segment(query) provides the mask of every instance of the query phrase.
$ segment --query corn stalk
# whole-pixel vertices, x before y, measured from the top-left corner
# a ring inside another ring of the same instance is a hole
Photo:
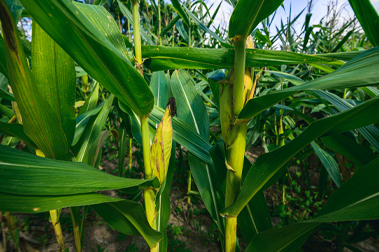
[[[132,1],[133,29],[134,35],[135,65],[139,73],[143,76],[143,65],[141,46],[140,24],[139,9],[139,0],[135,1]],[[141,123],[142,142],[144,163],[145,179],[149,179],[152,178],[152,171],[150,163],[150,142],[151,144],[149,130],[148,116],[144,116],[140,117]],[[148,188],[144,190],[144,199],[146,215],[148,221],[151,227],[156,230],[155,221],[156,214],[155,205],[156,192],[152,189]],[[159,247],[158,243],[155,247],[150,249],[151,252],[157,252]]]
[[[226,162],[227,172],[226,183],[225,206],[228,207],[234,203],[240,189],[243,167],[246,142],[247,122],[237,122],[236,117],[246,103],[254,94],[256,84],[253,80],[253,74],[250,68],[245,69],[246,45],[246,38],[240,37],[235,41],[235,57],[234,70],[232,70],[228,81],[220,82],[220,102],[221,112],[220,117],[223,137],[226,149]],[[228,216],[226,220],[225,233],[225,250],[235,252],[236,242],[237,217]],[[252,37],[248,38],[248,47],[253,48]]]

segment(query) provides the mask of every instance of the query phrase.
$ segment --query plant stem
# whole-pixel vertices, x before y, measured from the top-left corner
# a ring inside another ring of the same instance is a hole
[[[237,222],[237,218],[235,217],[227,217],[226,221],[225,232],[226,235],[225,240],[225,251],[230,252],[234,252],[236,247],[236,236]]]
[[[160,8],[161,0],[158,0],[158,23],[159,27],[158,31],[159,45],[162,45],[162,37],[160,36],[161,30],[161,12]]]
[[[80,230],[79,221],[75,218],[73,210],[74,211],[75,211],[71,206],[70,208],[71,216],[72,220],[74,236],[75,240],[75,244],[76,250],[77,252],[81,252],[82,250],[81,243],[81,239]],[[80,214],[80,209],[79,212]]]
[[[192,177],[191,170],[188,170],[188,179],[187,183],[188,181],[187,190],[187,223],[189,222],[190,214],[191,201],[191,197],[189,193],[191,192],[191,186],[192,182],[191,175]]]
[[[245,92],[244,88],[245,80],[245,60],[246,38],[238,37],[234,40],[235,46],[234,79],[233,90],[228,85],[224,87],[219,101],[228,104],[221,104],[221,114],[220,116],[222,125],[223,135],[226,151],[227,166],[228,166],[226,181],[225,206],[226,208],[234,203],[240,189],[244,160],[246,141],[247,123],[235,124],[235,118],[243,108],[245,97]],[[234,252],[236,248],[236,240],[237,218],[228,216],[226,220],[225,233],[225,252]]]
[[[141,125],[142,141],[143,153],[144,163],[145,175],[145,179],[149,179],[152,178],[152,172],[150,164],[150,140],[149,131],[148,116],[145,117],[141,117]],[[152,228],[156,230],[155,223],[156,212],[155,209],[155,201],[156,195],[153,189],[147,188],[149,189],[144,189],[144,197],[146,216],[149,223]],[[149,251],[158,251],[158,246],[156,246]]]
[[[58,215],[58,211],[56,210],[50,210],[50,213],[51,219],[54,229],[57,241],[61,251],[62,251],[65,249],[66,249],[64,241],[64,239],[60,223]]]
[[[132,7],[133,27],[134,42],[135,58],[135,65],[139,73],[143,76],[142,53],[141,47],[142,43],[141,44],[140,26],[139,5],[139,1],[132,1]]]
[[[234,67],[235,75],[233,93],[233,107],[234,115],[238,115],[242,109],[244,104],[244,83],[245,71],[246,49],[246,38],[239,37],[235,39],[235,54]]]
[[[132,172],[132,160],[133,162],[132,157],[133,153],[132,146],[132,142],[133,138],[131,136],[129,139],[129,163],[128,168],[129,172]]]
[[[140,28],[139,11],[139,5],[138,1],[132,1],[132,10],[134,29],[134,38],[135,60],[136,60],[135,64],[138,71],[143,78],[143,72],[141,44]],[[149,130],[148,115],[140,118],[141,122],[141,126],[142,142],[144,165],[145,175],[145,179],[149,179],[152,178],[152,172],[150,162],[150,135]],[[144,199],[146,215],[148,221],[150,225],[153,229],[156,229],[155,224],[156,211],[155,210],[155,201],[156,195],[153,189],[147,188],[149,189],[144,189]],[[158,252],[158,244],[154,248],[150,248],[150,252]]]
[[[173,30],[173,34],[172,43],[172,47],[176,46],[175,45],[175,25],[174,23]],[[174,19],[174,17],[175,19],[174,14],[172,18]]]
[[[233,170],[228,169],[227,173],[226,184],[225,207],[229,206],[234,203],[238,192],[240,188],[242,172],[243,170],[244,157],[246,142],[246,138],[247,124],[243,123],[238,125],[234,126],[233,130],[235,130],[235,138],[233,143],[231,146],[227,146],[226,153],[227,160],[228,164]]]

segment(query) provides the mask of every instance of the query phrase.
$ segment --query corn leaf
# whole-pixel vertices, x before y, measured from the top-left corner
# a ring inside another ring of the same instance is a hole
[[[357,167],[363,167],[374,159],[375,159],[375,156],[371,149],[359,144],[355,141],[341,134],[342,135],[335,135],[321,138],[321,141],[330,149],[344,156],[354,163]]]
[[[352,177],[337,190],[331,196],[320,211],[316,215],[313,219],[307,221],[286,226],[282,228],[274,229],[261,233],[255,236],[245,251],[278,251],[285,252],[296,251],[304,242],[314,228],[318,225],[323,222],[352,221],[378,219],[379,215],[378,211],[376,211],[379,206],[379,186],[377,182],[379,159],[376,159],[367,165],[359,172]]]
[[[50,1],[46,0],[38,1],[35,0],[29,1],[22,0],[23,5],[43,29],[48,33],[50,37],[60,45],[82,68],[122,101],[126,103],[140,116],[144,116],[150,113],[153,106],[153,96],[146,82],[134,68],[123,53],[118,50],[106,37],[86,17],[75,5],[68,1]],[[100,15],[98,9],[104,7],[96,7],[96,13],[98,13],[97,22],[102,22],[106,24],[114,22],[110,14],[106,14]],[[119,29],[111,30],[112,34],[119,33]],[[65,27],[62,29],[56,29],[56,27]],[[67,43],[67,38],[70,38],[70,43]],[[139,82],[139,86],[134,84]]]
[[[179,15],[188,27],[189,25],[190,27],[190,22],[188,17],[186,13],[182,7],[182,2],[181,4],[179,0],[171,0],[171,2],[174,7],[178,13]]]
[[[104,104],[103,102],[102,104],[101,104],[95,108],[77,117],[76,120],[75,132],[72,143],[71,145],[74,146],[78,142],[82,135],[88,123],[90,118],[95,115],[97,115],[102,108]]]
[[[0,13],[2,28],[2,33],[5,43],[6,55],[9,72],[9,80],[16,100],[22,116],[25,134],[38,146],[47,157],[63,160],[68,160],[68,146],[65,134],[61,127],[58,119],[47,100],[37,87],[25,57],[21,42],[16,32],[16,25],[14,24],[12,15],[5,1],[0,0]]]
[[[6,60],[5,47],[4,40],[2,36],[0,36],[0,73],[2,73],[7,79],[8,77],[8,69]]]
[[[74,108],[75,102],[76,77],[74,61],[48,36],[36,22],[33,22],[32,27],[32,52],[31,56],[33,69],[32,73],[37,87],[46,98],[57,117],[69,143],[72,141],[75,129],[75,112]]]
[[[165,28],[161,31],[160,36],[161,37],[162,37],[170,30],[171,30],[176,23],[180,18],[180,16],[178,15],[176,15]]]
[[[151,248],[155,246],[162,238],[162,234],[158,232],[151,228],[146,218],[144,209],[141,204],[132,201],[126,200],[121,200],[123,201],[105,203],[91,206],[108,224],[109,224],[116,229],[122,233],[126,235],[142,235]]]
[[[354,106],[343,99],[332,93],[325,91],[316,90],[311,92],[329,102],[335,106],[341,112],[349,109],[353,107],[355,107]],[[365,127],[357,129],[357,131],[361,133],[363,137],[365,137],[368,142],[378,151],[379,151],[379,129],[373,125],[370,125]]]
[[[199,20],[198,19],[186,6],[183,6],[184,9],[192,20],[198,25],[198,27],[207,33],[209,33],[209,34],[223,45],[226,47],[232,47],[227,41],[221,38],[215,33],[206,26]]]
[[[71,195],[105,190],[118,189],[133,187],[152,187],[159,188],[159,183],[157,179],[149,180],[143,180],[123,178],[110,175],[93,168],[87,164],[55,160],[43,158],[0,145],[0,170],[2,173],[0,180],[0,192],[23,195]]]
[[[324,166],[328,172],[330,176],[339,188],[343,183],[343,182],[338,165],[334,158],[328,153],[319,146],[313,141],[311,144],[312,148],[314,149],[315,153],[319,158],[321,162]]]
[[[13,124],[2,122],[0,122],[0,133],[5,135],[12,136],[16,137],[22,140],[26,143],[35,148],[37,148],[37,147],[31,139],[24,133],[23,126],[19,124]]]
[[[150,83],[150,87],[154,95],[154,102],[155,106],[165,109],[169,99],[169,89],[165,74],[162,70],[157,72],[153,72]]]
[[[249,202],[244,208],[238,216],[237,222],[247,244],[249,243],[256,234],[263,232],[272,228],[271,219],[269,209],[263,191],[256,194]],[[251,163],[245,156],[244,165],[242,179],[243,181],[251,168]],[[223,163],[225,159],[224,157]],[[226,166],[225,169],[226,172]]]
[[[170,83],[171,89],[177,103],[177,112],[178,118],[182,120],[199,134],[207,140],[209,137],[209,118],[204,103],[202,99],[196,90],[194,82],[191,76],[186,72],[180,69],[172,74]],[[188,158],[193,177],[201,195],[203,201],[212,217],[223,232],[223,223],[221,217],[220,219],[219,211],[223,206],[223,195],[220,184],[216,179],[214,167],[204,162],[190,152]]]
[[[114,96],[112,93],[101,108],[101,110],[97,116],[91,118],[85,131],[76,145],[76,149],[75,152],[77,161],[86,163],[92,166],[96,160],[94,160],[96,151],[101,134],[100,134],[103,127],[110,111],[112,106]]]
[[[0,90],[0,97],[5,99],[9,101],[15,101],[14,95],[5,90],[1,89]],[[5,78],[4,76],[1,77]]]
[[[374,46],[379,46],[379,16],[377,12],[370,2],[369,0],[349,0],[349,2],[354,12],[366,34],[369,40],[372,44]]]
[[[183,69],[217,69],[234,68],[234,49],[222,49],[178,47],[148,46],[142,46],[142,53],[144,58],[148,58],[145,62],[146,67],[153,71]],[[254,67],[273,66],[289,64],[318,63],[334,65],[342,65],[345,63],[338,60],[349,60],[362,53],[363,52],[345,53],[339,53],[311,55],[302,54],[282,51],[265,50],[257,49],[247,49],[246,58],[246,67]]]
[[[229,21],[229,38],[241,37],[246,38],[256,27],[262,20],[266,18],[270,15],[282,4],[283,0],[257,0],[253,1],[249,0],[239,0],[236,5],[232,14]]]
[[[0,207],[1,211],[5,211],[21,213],[34,213],[45,212],[54,209],[60,209],[66,207],[73,207],[78,206],[98,204],[106,202],[115,202],[123,200],[106,196],[101,194],[95,193],[89,193],[73,195],[68,195],[60,196],[62,195],[44,196],[40,195],[34,196],[10,194],[11,193],[4,193],[0,192],[0,199],[2,203]]]
[[[379,47],[365,51],[332,73],[304,84],[278,91],[249,100],[237,118],[247,120],[252,118],[268,108],[274,105],[289,96],[299,91],[323,89],[334,89],[377,85],[379,82],[379,74],[376,70],[379,66]]]
[[[132,25],[133,27],[133,21],[132,14],[126,6],[119,0],[116,2],[118,2],[120,9],[123,15],[128,19],[128,23]],[[143,40],[150,45],[154,45],[157,43],[154,43],[150,36],[147,33],[141,25],[140,29],[140,33]]]
[[[313,229],[319,225],[318,223],[295,223],[297,224],[288,225],[284,227],[280,228],[272,229],[261,233],[255,236],[246,248],[246,252],[261,251],[291,252],[297,251],[306,240],[311,233]]]
[[[269,153],[260,156],[254,163],[243,183],[240,193],[235,203],[220,212],[225,215],[237,216],[243,208],[249,201],[264,185],[281,167],[291,160],[291,158],[307,145],[319,137],[341,133],[375,123],[379,121],[379,118],[374,107],[379,105],[379,98],[374,98],[351,109],[341,113],[316,121],[308,126],[306,130],[293,140],[284,146]]]

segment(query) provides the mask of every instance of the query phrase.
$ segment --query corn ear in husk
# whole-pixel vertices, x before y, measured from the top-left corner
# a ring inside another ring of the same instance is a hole
[[[171,97],[163,117],[161,121],[158,125],[154,139],[151,148],[150,152],[151,156],[150,162],[152,171],[152,177],[157,177],[162,185],[166,177],[170,158],[171,154],[173,134],[172,121],[172,117],[175,113],[175,99]]]

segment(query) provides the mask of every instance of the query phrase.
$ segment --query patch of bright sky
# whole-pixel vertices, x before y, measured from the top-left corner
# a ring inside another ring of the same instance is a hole
[[[292,18],[299,14],[308,4],[308,0],[284,0],[284,10],[281,6],[278,10],[274,19],[271,29],[271,33],[277,34],[276,33],[275,25],[276,26],[280,27],[281,21],[282,19],[284,24],[286,23],[291,9],[291,14]],[[212,8],[210,9],[210,13],[213,14],[219,4],[222,2],[220,9],[215,19],[214,26],[227,29],[228,25],[228,21],[234,9],[224,0],[204,0],[207,4],[208,7],[213,4]],[[314,0],[314,6],[312,10],[313,14],[311,20],[311,25],[320,23],[321,18],[325,16],[327,12],[327,8],[328,4],[331,0]],[[338,7],[345,6],[344,10],[342,12],[341,17],[348,19],[354,17],[354,13],[349,4],[347,0],[338,0]],[[306,9],[295,24],[295,29],[300,30],[304,22],[307,9]],[[379,13],[379,0],[370,0],[373,5]]]

